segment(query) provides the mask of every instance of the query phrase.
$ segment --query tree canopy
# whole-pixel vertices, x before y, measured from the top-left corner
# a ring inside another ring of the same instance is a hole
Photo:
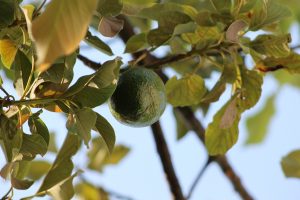
[[[93,109],[99,106],[105,104],[115,91],[120,75],[129,69],[135,67],[142,67],[155,71],[165,83],[167,101],[172,107],[176,123],[178,140],[184,137],[191,129],[207,149],[208,159],[204,169],[212,162],[217,162],[242,199],[253,199],[226,158],[226,154],[237,142],[239,134],[239,123],[244,113],[255,106],[261,97],[263,83],[267,74],[274,77],[280,87],[287,84],[299,87],[300,60],[299,45],[290,45],[295,35],[290,33],[293,25],[300,23],[300,9],[298,0],[141,0],[52,0],[46,1],[0,0],[0,62],[1,72],[0,91],[0,143],[6,162],[0,172],[1,177],[10,182],[11,188],[3,199],[13,198],[13,189],[26,190],[34,184],[40,184],[38,191],[25,199],[48,195],[55,199],[71,199],[75,193],[85,199],[109,199],[110,193],[104,189],[95,187],[84,178],[82,170],[101,172],[106,165],[118,164],[130,151],[128,147],[114,144],[117,136],[111,123]],[[174,199],[183,200],[190,198],[193,188],[187,196],[183,194],[176,176],[159,120],[151,126],[159,155]],[[276,110],[274,103],[276,96],[276,92],[269,97],[260,111],[247,119],[248,136],[246,144],[257,144],[264,140],[268,131],[268,126]],[[44,110],[64,114],[67,131],[65,141],[58,150],[55,146],[53,136],[40,116]],[[281,161],[283,173],[288,177],[300,178],[300,151],[296,150],[287,154]],[[206,128],[194,114],[199,111],[205,115],[213,103],[218,102],[222,95],[229,90],[231,95],[216,114]],[[74,65],[79,60],[95,72],[73,80],[75,70]],[[85,169],[78,169],[72,158],[81,148],[85,151],[88,159]],[[106,54],[110,59],[93,61],[81,54],[82,49],[88,47],[101,55]],[[123,41],[123,54],[116,56],[107,38],[111,41],[119,39]],[[53,163],[41,159],[46,153],[53,153],[56,157]],[[218,78],[210,89],[206,82],[212,79],[212,74],[217,74]],[[166,67],[176,73],[174,77],[168,77],[165,71]],[[157,56],[156,52],[163,48],[167,49],[162,56]],[[7,90],[4,84],[13,84],[14,91]],[[131,56],[130,62],[125,62],[123,56]],[[74,185],[73,179],[81,179]],[[98,133],[96,137],[91,136],[93,132]]]

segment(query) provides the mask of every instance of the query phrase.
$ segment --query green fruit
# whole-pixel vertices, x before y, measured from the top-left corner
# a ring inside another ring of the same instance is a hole
[[[164,111],[166,104],[166,97],[164,84],[160,78],[156,73],[151,70],[139,67],[130,69],[122,74],[119,79],[116,89],[109,101],[110,109],[114,117],[120,122],[126,125],[137,127],[141,127],[148,126],[156,122],[160,117]]]

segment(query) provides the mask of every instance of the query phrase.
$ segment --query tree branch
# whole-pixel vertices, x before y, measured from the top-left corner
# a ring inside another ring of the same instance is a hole
[[[209,158],[208,158],[207,162],[205,164],[201,169],[194,181],[190,189],[186,198],[186,199],[190,199],[196,187],[203,175],[205,171],[209,165],[213,160]]]
[[[77,58],[82,61],[84,65],[85,65],[91,69],[97,71],[101,66],[101,64],[99,63],[97,63],[80,54],[79,55],[78,53]]]
[[[218,156],[216,157],[211,157],[211,159],[215,160],[218,164],[226,176],[232,184],[243,200],[253,200],[253,198],[243,185],[239,177],[231,166],[226,157],[227,156]],[[204,143],[204,138],[205,130],[200,122],[195,116],[193,112],[190,108],[186,107],[181,107],[183,108],[177,108],[182,115],[183,115],[184,123],[195,132],[199,139]]]
[[[174,170],[167,144],[163,134],[163,132],[161,128],[160,122],[159,121],[150,126],[151,127],[156,146],[158,154],[159,154],[161,162],[169,184],[170,188],[175,200],[185,200],[185,199],[182,192],[181,187],[178,180]]]

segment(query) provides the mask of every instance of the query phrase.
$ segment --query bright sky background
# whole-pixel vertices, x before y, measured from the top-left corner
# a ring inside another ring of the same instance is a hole
[[[263,88],[263,92],[261,100],[254,108],[243,115],[240,125],[240,133],[238,142],[227,154],[230,162],[246,187],[255,199],[271,200],[300,200],[300,179],[285,179],[280,164],[281,158],[293,150],[300,149],[299,120],[300,106],[299,102],[300,96],[300,90],[286,85],[278,92],[276,80],[267,75]],[[118,144],[125,144],[131,148],[131,152],[119,165],[106,167],[103,174],[95,172],[85,174],[87,178],[95,184],[116,192],[132,197],[137,200],[166,200],[171,199],[170,193],[155,146],[150,128],[133,128],[122,125],[115,120],[110,113],[107,104],[94,109],[109,121],[115,129]],[[174,166],[185,194],[187,193],[194,179],[206,160],[206,151],[193,132],[189,132],[187,136],[180,141],[176,141],[176,128],[171,106],[167,106],[166,110],[161,118],[161,122],[171,153]],[[211,164],[204,175],[190,200],[197,200],[201,199],[208,200],[236,200],[240,199],[230,183],[216,164]],[[262,144],[250,146],[244,145],[247,134],[245,123],[245,118],[259,110],[268,96],[274,93],[278,93],[276,100],[276,113],[270,125],[268,136]],[[56,133],[58,146],[60,146],[66,134],[65,119],[61,114],[45,112],[42,117],[50,130]],[[220,102],[214,104],[205,119],[199,111],[196,116],[206,125],[210,122],[215,112],[222,106],[229,96],[229,91],[222,98]],[[109,58],[98,52],[86,49],[81,53],[96,61],[102,62]],[[81,62],[77,61],[75,69],[77,79],[79,75],[92,73]],[[73,159],[76,165],[83,166],[87,149],[83,148]],[[29,191],[15,191],[15,199],[34,194],[40,184],[36,184]],[[110,40],[115,55],[122,55],[123,49],[121,41]],[[0,178],[0,197],[9,189],[9,185]],[[5,164],[3,155],[0,151],[0,168]],[[293,36],[299,35],[299,27],[293,27]],[[12,84],[5,83],[4,88],[12,88]],[[46,155],[47,159],[54,160],[54,155]],[[215,80],[209,82],[207,86],[212,86]],[[294,38],[295,45],[300,38]],[[172,71],[166,72],[173,75]],[[129,59],[128,55],[125,61]]]

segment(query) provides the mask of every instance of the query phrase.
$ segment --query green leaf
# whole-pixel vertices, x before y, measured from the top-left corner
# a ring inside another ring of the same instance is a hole
[[[116,87],[117,81],[119,74],[119,69],[122,62],[118,59],[113,60],[105,62],[96,72],[90,75],[84,76],[78,79],[78,81],[67,90],[62,96],[62,98],[66,98],[71,100],[83,107],[89,107],[93,108],[102,104],[111,96],[114,91]],[[92,94],[93,98],[90,98]]]
[[[82,108],[84,109],[75,110],[75,111],[70,113],[68,117],[68,120],[66,126],[69,131],[78,135],[82,138],[83,138],[84,142],[88,148],[88,144],[91,138],[91,131],[92,129],[95,125],[97,117],[96,113],[91,109],[89,108]]]
[[[291,16],[291,13],[289,9],[281,4],[278,3],[274,0],[264,0],[257,4],[260,6],[257,6],[251,16],[250,25],[250,30],[254,31],[258,30],[267,26],[278,22],[287,17]]]
[[[73,164],[71,158],[77,152],[80,147],[80,141],[78,136],[70,133],[68,133],[68,134],[51,168],[44,179],[37,193],[39,193],[47,191],[55,186],[64,180],[71,176],[71,173],[73,169]]]
[[[126,42],[126,46],[125,53],[133,53],[138,51],[143,50],[149,47],[148,43],[147,42],[147,35],[145,33],[142,33],[134,35],[133,36],[129,38],[130,39]]]
[[[269,57],[279,58],[288,56],[290,53],[289,42],[291,42],[291,37],[290,33],[285,35],[260,35],[256,37],[254,41],[249,42],[251,43],[242,44],[250,48],[250,53],[252,54],[255,52],[257,54],[263,55]]]
[[[23,140],[20,152],[23,156],[29,159],[33,159],[36,155],[40,154],[41,156],[45,155],[48,149],[48,146],[46,142],[42,136],[38,134],[31,135],[25,134],[23,134]]]
[[[107,120],[99,114],[97,112],[97,117],[96,121],[95,128],[100,134],[105,142],[110,153],[112,154],[115,143],[116,138],[115,137],[115,133],[113,128]]]
[[[50,135],[49,131],[46,125],[39,116],[40,114],[40,112],[37,112],[29,117],[28,123],[30,130],[32,134],[37,134],[43,137],[44,141],[46,142],[47,146],[49,145]]]
[[[246,143],[247,144],[254,144],[261,143],[267,135],[268,127],[273,116],[275,112],[275,104],[274,106],[275,95],[271,95],[267,100],[264,106],[259,112],[247,119],[246,123],[248,131],[248,137]]]
[[[240,101],[239,103],[242,109],[246,110],[252,108],[258,101],[261,95],[263,80],[263,79],[262,75],[258,73],[259,72],[253,70],[249,70],[245,68],[241,68],[241,75],[242,83],[240,91]]]
[[[98,2],[97,11],[103,16],[110,16],[110,17],[119,15],[123,7],[123,3],[122,0],[99,0]]]
[[[113,54],[113,53],[110,47],[99,38],[95,36],[94,36],[88,31],[84,40],[88,45],[98,50],[103,53],[108,54],[106,55],[112,56]]]
[[[202,27],[198,26],[195,31],[196,32],[190,33],[185,33],[181,35],[182,39],[187,42],[194,45],[196,44],[200,47],[206,47],[210,45],[215,44],[223,37],[218,27]]]
[[[168,102],[174,106],[187,106],[196,105],[200,103],[202,98],[206,92],[205,84],[203,79],[199,76],[195,74],[191,74],[193,75],[187,75],[182,78],[178,80],[176,76],[175,76],[168,80],[166,84],[166,91]]]
[[[19,51],[18,51],[15,58],[13,66],[14,67],[15,75],[14,85],[19,96],[22,96],[26,87],[28,83],[32,68],[32,65],[30,61],[23,52]]]
[[[97,6],[97,0],[88,0],[84,1],[78,0],[52,0],[47,6],[44,12],[32,22],[32,35],[34,39],[37,51],[38,61],[37,65],[39,70],[43,71],[50,67],[53,62],[58,58],[65,55],[69,55],[77,49],[80,42],[85,36],[89,24],[93,13]]]
[[[280,58],[266,58],[257,62],[256,68],[260,70],[261,71],[266,72],[271,71],[275,71],[279,69],[284,69],[291,73],[300,73],[300,55],[296,53],[292,52],[289,56]]]
[[[300,150],[296,150],[290,153],[286,156],[282,158],[281,163],[282,169],[286,177],[289,177],[300,178]]]
[[[26,176],[31,179],[33,180],[37,180],[39,179],[49,171],[51,167],[51,164],[49,162],[43,161],[39,160],[41,161],[31,161],[29,164],[29,169]]]
[[[241,113],[237,105],[238,101],[237,97],[234,97],[224,105],[215,115],[212,122],[208,126],[205,133],[205,144],[208,151],[209,155],[222,155],[226,153],[236,142],[238,138],[238,126],[241,114]]]
[[[1,12],[0,19],[0,29],[2,29],[12,24],[14,20],[15,16],[15,1],[11,0],[0,0],[0,14]]]
[[[159,29],[154,29],[148,32],[147,37],[147,43],[152,47],[160,46],[167,42],[172,36],[172,33],[168,33],[170,32],[163,29],[157,28]]]
[[[21,147],[22,143],[22,131],[19,129],[17,129],[17,121],[15,121],[6,117],[6,116],[1,114],[0,117],[0,144],[6,156],[7,161],[10,162],[17,156]]]
[[[53,199],[66,200],[71,200],[74,195],[73,180],[73,179],[81,173],[83,172],[79,171],[77,172],[71,176],[62,181],[58,184],[51,188],[47,193],[53,197]]]
[[[185,125],[183,117],[180,112],[176,109],[174,107],[173,112],[176,122],[177,139],[178,140],[182,139],[187,133],[190,129]]]

